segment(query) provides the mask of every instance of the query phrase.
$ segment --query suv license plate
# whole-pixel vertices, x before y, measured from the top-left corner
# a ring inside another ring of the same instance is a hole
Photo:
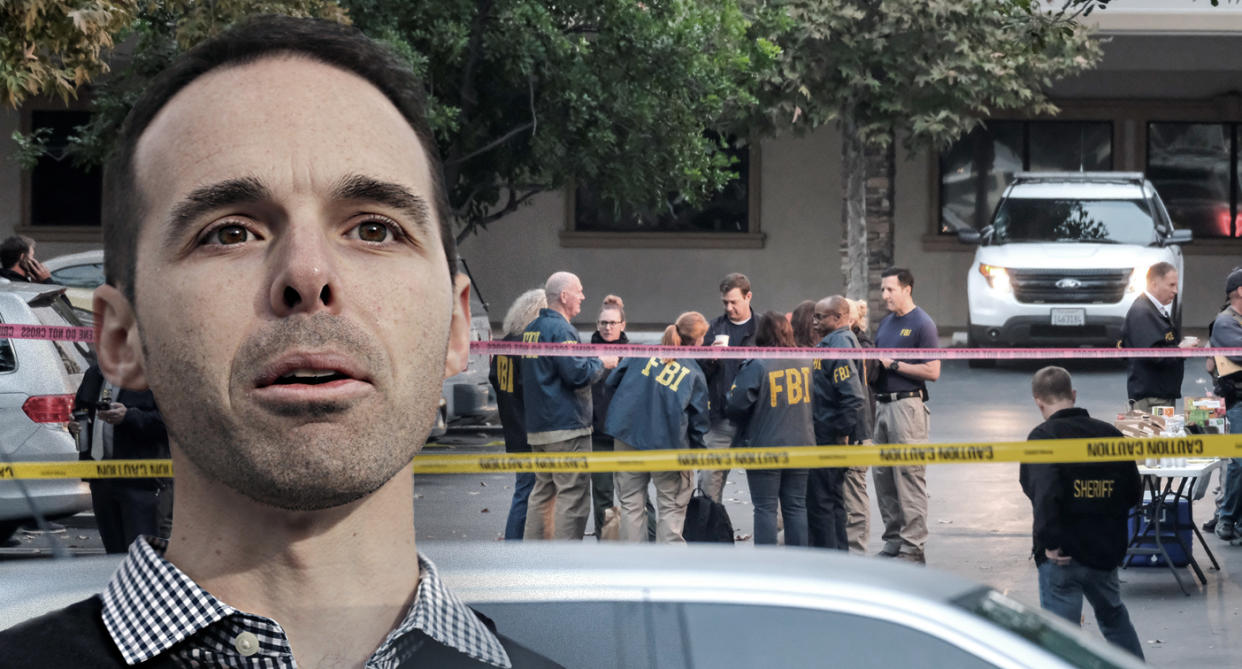
[[[1085,326],[1085,309],[1051,309],[1051,326]]]

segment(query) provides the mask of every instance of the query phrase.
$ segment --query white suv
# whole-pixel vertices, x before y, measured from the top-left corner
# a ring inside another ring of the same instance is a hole
[[[1127,310],[1145,288],[1148,267],[1162,261],[1172,263],[1179,271],[1179,291],[1183,264],[1181,249],[1176,245],[1191,242],[1191,231],[1174,229],[1166,209],[1152,184],[1139,173],[1018,173],[1001,197],[992,224],[981,231],[959,230],[958,237],[964,243],[979,245],[967,277],[969,309],[968,339],[971,347],[1068,345],[1116,345]],[[989,361],[972,361],[974,367]]]

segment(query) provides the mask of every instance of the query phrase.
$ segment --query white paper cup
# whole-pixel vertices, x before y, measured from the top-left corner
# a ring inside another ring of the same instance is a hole
[[[728,346],[730,337],[726,334],[717,334],[714,338],[714,345]]]

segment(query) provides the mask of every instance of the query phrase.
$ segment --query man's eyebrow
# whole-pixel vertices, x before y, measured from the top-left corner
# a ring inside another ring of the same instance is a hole
[[[218,182],[193,190],[172,209],[165,241],[168,246],[178,246],[185,230],[192,226],[194,222],[204,214],[219,209],[237,205],[267,201],[272,198],[271,190],[256,177],[242,177]]]
[[[367,176],[354,174],[347,176],[338,181],[331,194],[332,200],[358,200],[371,202],[387,206],[401,211],[412,219],[417,226],[431,229],[431,209],[426,199],[400,184],[383,181]]]

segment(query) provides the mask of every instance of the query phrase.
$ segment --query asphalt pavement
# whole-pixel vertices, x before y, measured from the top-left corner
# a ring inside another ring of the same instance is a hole
[[[1017,484],[1017,464],[935,465],[928,468],[930,538],[926,548],[928,567],[948,571],[985,583],[1026,603],[1038,605],[1036,574],[1030,555],[1031,506]],[[1222,567],[1215,571],[1196,540],[1193,552],[1206,572],[1207,584],[1201,587],[1187,569],[1182,572],[1194,586],[1187,597],[1166,568],[1130,568],[1122,571],[1122,594],[1152,666],[1242,666],[1242,616],[1242,547],[1230,546],[1209,534],[1205,540]],[[995,369],[971,370],[962,362],[945,363],[941,380],[931,386],[932,441],[1021,440],[1041,419],[1030,398],[1029,381],[1038,363],[1004,364]],[[416,476],[416,521],[419,539],[499,541],[512,492],[512,474]],[[1108,361],[1066,365],[1074,376],[1080,405],[1108,421],[1125,408],[1125,366]],[[72,554],[102,553],[92,515],[83,514],[61,521],[67,531],[50,535],[17,534],[17,545],[0,548],[0,561],[50,555],[49,541],[59,542]],[[427,449],[447,453],[499,452],[503,447],[500,430],[486,426],[457,426]],[[753,525],[744,472],[735,469],[726,487],[725,501],[739,537],[748,542]],[[1190,361],[1183,394],[1203,394],[1207,381],[1197,362]],[[1203,523],[1212,513],[1211,492],[1194,507],[1195,523]],[[879,517],[873,498],[870,552],[881,547]],[[1084,627],[1097,630],[1090,608],[1086,605]]]

